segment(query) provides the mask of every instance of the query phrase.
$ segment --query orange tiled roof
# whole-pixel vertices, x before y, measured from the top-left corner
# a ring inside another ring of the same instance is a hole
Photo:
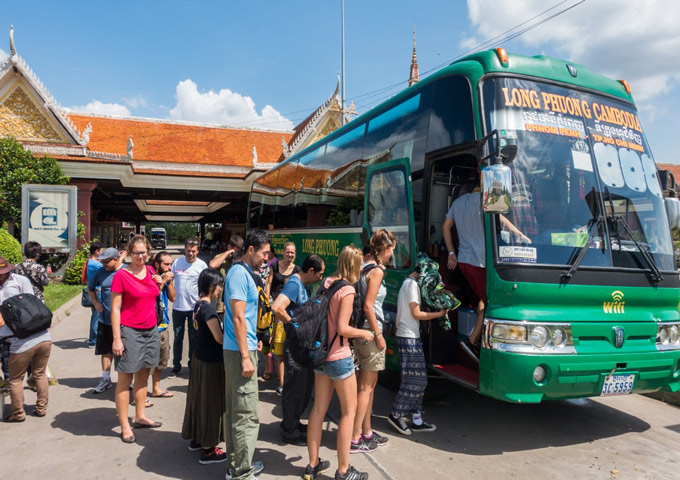
[[[128,137],[132,135],[134,160],[213,165],[252,167],[253,163],[252,149],[255,145],[259,163],[274,163],[280,158],[282,151],[281,140],[289,141],[292,135],[288,132],[264,131],[174,123],[169,121],[114,118],[70,113],[70,117],[80,131],[84,130],[89,122],[93,126],[88,145],[89,150],[126,155],[127,151]]]

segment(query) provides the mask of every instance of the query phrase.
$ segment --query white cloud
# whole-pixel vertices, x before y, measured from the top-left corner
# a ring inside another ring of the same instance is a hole
[[[568,12],[518,37],[515,41],[539,51],[546,50],[552,51],[568,60],[587,66],[594,71],[615,78],[623,78],[629,81],[636,100],[645,101],[667,92],[680,82],[680,65],[677,61],[677,53],[680,49],[680,31],[677,27],[677,20],[680,16],[680,3],[675,0],[659,0],[623,2],[619,0],[594,0],[580,4]],[[467,0],[469,17],[475,30],[474,38],[464,39],[460,44],[468,48],[504,32],[557,4],[556,0],[547,4],[544,0]],[[573,0],[550,11],[547,15],[554,14],[566,6],[576,4],[578,0]]]
[[[290,120],[284,117],[270,105],[266,105],[259,114],[255,108],[255,104],[251,97],[245,96],[227,89],[222,89],[217,92],[211,90],[207,92],[199,92],[197,84],[190,79],[179,82],[176,88],[176,106],[169,111],[172,119],[228,125],[269,129],[291,130],[294,126]]]
[[[65,107],[66,111],[98,114],[127,117],[131,115],[131,111],[123,105],[115,103],[104,103],[98,100],[94,100],[83,106],[77,106]]]
[[[140,95],[136,95],[132,97],[124,97],[122,100],[128,107],[133,108],[148,108],[150,105],[146,97]]]

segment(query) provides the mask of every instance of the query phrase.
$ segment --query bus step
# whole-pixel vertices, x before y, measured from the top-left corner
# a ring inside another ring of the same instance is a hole
[[[478,389],[479,383],[479,371],[460,364],[454,364],[440,365],[436,364],[431,367],[441,375],[468,388]]]

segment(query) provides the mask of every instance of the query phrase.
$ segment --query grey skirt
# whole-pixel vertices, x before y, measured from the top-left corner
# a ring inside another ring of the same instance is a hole
[[[198,359],[194,356],[191,363],[190,373],[182,431],[182,438],[192,440],[205,448],[212,448],[224,440],[225,386],[225,372],[223,362],[206,362]]]
[[[121,338],[124,348],[124,350],[121,356],[114,356],[115,370],[121,373],[135,373],[142,369],[156,367],[159,361],[160,345],[160,338],[158,330],[155,326],[149,329],[137,329],[121,325]]]

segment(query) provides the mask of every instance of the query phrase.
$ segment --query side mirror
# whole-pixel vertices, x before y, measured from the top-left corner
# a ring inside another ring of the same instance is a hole
[[[670,228],[672,230],[680,228],[680,200],[676,197],[666,197],[664,200],[665,206]]]
[[[675,182],[674,175],[668,170],[658,170],[658,177],[660,181],[662,190],[664,192],[673,191],[674,193],[675,187]]]
[[[482,211],[486,213],[506,213],[510,211],[511,205],[512,178],[510,168],[500,163],[485,167],[481,172],[481,182],[480,182],[482,202]]]

